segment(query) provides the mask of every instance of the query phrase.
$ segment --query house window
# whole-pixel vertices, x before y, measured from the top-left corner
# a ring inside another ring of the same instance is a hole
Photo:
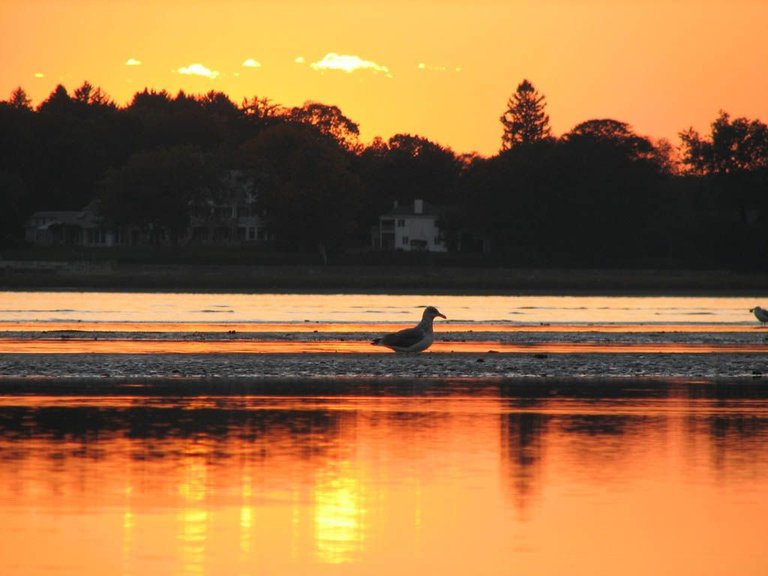
[[[398,219],[397,222],[397,226],[401,228],[404,227],[405,227],[405,220],[403,219]]]
[[[194,227],[192,230],[192,235],[193,241],[204,242],[208,241],[209,235],[209,231],[207,227]]]
[[[405,235],[402,239],[402,244],[405,245],[409,245],[409,238],[406,236]]]
[[[86,232],[86,243],[93,245],[106,244],[106,232],[102,229],[88,229]]]

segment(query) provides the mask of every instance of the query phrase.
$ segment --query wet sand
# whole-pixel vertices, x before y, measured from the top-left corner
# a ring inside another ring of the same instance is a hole
[[[568,325],[556,326],[486,325],[475,331],[464,325],[445,325],[429,351],[414,355],[394,354],[387,349],[370,345],[370,339],[381,332],[371,332],[371,325],[304,324],[250,326],[250,331],[220,330],[214,325],[196,326],[204,331],[172,331],[125,325],[112,325],[113,330],[94,330],[95,324],[76,329],[36,330],[31,326],[6,323],[0,331],[0,380],[93,378],[103,381],[133,379],[211,379],[223,382],[266,379],[367,378],[491,379],[556,378],[684,378],[689,379],[768,378],[768,330],[753,325],[727,326],[701,325]],[[386,324],[376,327],[377,331],[390,328]]]
[[[445,378],[485,379],[558,378],[679,378],[693,379],[768,378],[768,353],[623,353],[449,353],[428,352],[418,355],[313,353],[216,354],[176,353],[142,354],[129,353],[113,354],[90,354],[8,353],[0,354],[0,380],[29,379],[69,379],[94,378],[102,381],[134,379],[205,379],[225,382],[267,379],[366,378],[434,379]]]

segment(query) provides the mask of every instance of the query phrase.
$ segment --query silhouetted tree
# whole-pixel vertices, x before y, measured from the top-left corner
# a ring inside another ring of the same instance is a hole
[[[252,136],[259,130],[283,121],[286,119],[291,111],[265,97],[254,97],[250,98],[245,98],[240,105],[241,114],[247,126],[256,130]]]
[[[563,139],[571,142],[580,141],[586,144],[610,147],[631,159],[653,158],[653,146],[649,139],[636,135],[627,123],[611,119],[594,119],[580,123],[569,132],[563,135]]]
[[[528,80],[523,80],[518,86],[514,94],[508,99],[506,112],[499,118],[504,128],[501,150],[508,150],[517,145],[528,144],[551,137],[551,130],[549,124],[549,116],[545,113],[546,101],[545,96],[541,95]]]
[[[294,122],[303,123],[313,126],[322,133],[333,137],[342,145],[349,150],[355,150],[359,143],[359,125],[346,117],[337,106],[331,106],[316,102],[307,102],[301,107],[293,107],[289,114],[289,119]]]
[[[579,124],[570,131],[563,135],[562,140],[574,144],[579,144],[584,147],[601,148],[605,153],[610,150],[613,154],[617,154],[632,162],[645,162],[655,167],[659,172],[668,174],[672,172],[670,151],[669,144],[662,141],[661,146],[655,145],[649,138],[637,135],[627,123],[611,119],[593,119]]]
[[[582,122],[562,137],[562,170],[567,176],[571,193],[560,197],[560,202],[568,213],[563,215],[561,222],[569,220],[579,227],[578,234],[582,240],[582,252],[599,260],[607,258],[613,261],[642,258],[651,248],[650,229],[658,200],[657,193],[662,178],[666,175],[664,165],[659,159],[664,155],[656,150],[650,139],[636,134],[627,123],[610,119],[599,119]]]
[[[192,206],[211,196],[218,183],[219,173],[211,157],[190,146],[181,146],[172,148],[140,152],[131,157],[122,167],[110,170],[102,181],[100,188],[100,211],[107,221],[115,225],[128,225],[141,227],[150,234],[167,232],[172,243],[176,244],[180,236],[189,225]]]
[[[257,203],[266,220],[267,227],[285,248],[303,251],[318,249],[325,262],[329,253],[346,245],[353,236],[357,225],[358,204],[361,198],[359,178],[350,170],[350,155],[336,140],[307,126],[286,124],[269,127],[242,148],[243,163],[252,171],[257,190]]]
[[[27,211],[25,205],[25,197],[27,193],[23,179],[19,174],[12,174],[0,170],[0,247],[9,246],[19,242],[23,235],[24,217]]]
[[[436,204],[449,204],[455,199],[458,178],[463,165],[451,149],[441,146],[423,137],[409,134],[398,134],[393,136],[385,143],[380,139],[362,151],[360,165],[375,195],[374,201],[380,208],[391,207],[393,200],[410,203],[417,197]]]
[[[76,91],[75,97],[70,96],[65,87],[59,84],[47,99],[40,104],[35,122],[36,145],[34,151],[37,169],[32,187],[38,199],[36,203],[40,209],[80,209],[94,197],[98,180],[102,178],[107,168],[121,163],[132,152],[133,138],[121,112],[100,89],[94,88],[87,82]]]
[[[472,162],[462,180],[463,196],[466,200],[462,213],[474,236],[492,244],[495,251],[510,263],[532,265],[612,265],[634,261],[644,257],[651,251],[650,228],[657,199],[656,193],[662,176],[651,141],[635,134],[626,123],[610,120],[596,120],[583,123],[559,140],[546,138],[524,145],[517,145],[493,158]]]
[[[73,100],[74,100],[83,104],[94,106],[101,106],[115,108],[115,104],[103,90],[99,87],[95,87],[87,81],[73,92]]]
[[[461,197],[462,214],[466,235],[474,239],[476,246],[490,247],[504,261],[518,265],[535,265],[550,264],[553,246],[570,231],[571,224],[566,220],[567,230],[562,228],[560,198],[566,186],[564,175],[558,165],[558,143],[548,138],[525,146],[517,146],[492,158],[476,160],[468,166],[462,178]],[[572,237],[567,244],[569,250],[576,244]]]
[[[241,133],[240,125],[241,112],[235,103],[231,101],[227,95],[221,92],[210,91],[198,99],[203,118],[208,122],[210,122],[215,133],[213,137],[218,146],[234,149],[244,137]]]
[[[165,90],[158,91],[145,89],[141,92],[135,93],[131,101],[126,108],[129,111],[141,114],[147,114],[156,111],[166,111],[170,110],[172,103],[172,96]]]
[[[707,138],[703,138],[692,127],[680,134],[683,151],[683,163],[693,174],[721,175],[760,169],[768,167],[768,126],[759,120],[751,120],[742,117],[731,120],[729,113],[721,111],[719,116],[711,126],[711,135]]]
[[[8,103],[13,107],[18,109],[22,109],[31,110],[31,100],[24,89],[18,86],[11,94]]]
[[[637,135],[628,124],[612,119],[589,119],[557,139],[551,136],[544,97],[525,79],[507,104],[503,150],[492,158],[458,157],[448,148],[420,136],[401,134],[361,147],[358,125],[333,106],[312,102],[289,109],[262,98],[247,99],[238,107],[221,91],[198,95],[143,90],[125,107],[115,105],[103,90],[87,81],[70,93],[60,84],[35,109],[23,88],[16,88],[0,106],[0,245],[20,240],[23,223],[33,210],[80,209],[98,196],[111,221],[177,234],[186,229],[191,205],[210,204],[225,188],[220,180],[223,165],[248,170],[270,230],[284,247],[305,251],[319,247],[322,253],[367,243],[368,228],[397,200],[407,204],[417,197],[449,208],[441,224],[453,246],[493,247],[500,260],[510,264],[625,265],[664,260],[695,265],[768,267],[768,127],[763,122],[720,113],[706,135],[690,129],[681,134],[680,169],[671,144]]]
[[[213,91],[198,97],[179,91],[174,98],[165,91],[158,92],[146,90],[136,94],[126,110],[139,126],[139,148],[165,148],[187,145],[211,151],[224,147],[234,148],[238,145],[240,112],[236,105],[223,93]]]
[[[388,145],[390,162],[388,168],[393,171],[392,175],[396,180],[395,198],[405,201],[411,201],[416,198],[422,198],[436,204],[447,204],[453,202],[458,177],[462,168],[462,164],[451,149],[441,146],[423,137],[406,134],[398,134],[390,138]]]
[[[710,137],[701,137],[693,128],[681,133],[683,163],[689,173],[698,176],[704,184],[703,192],[694,197],[691,208],[701,221],[708,220],[711,224],[710,229],[717,229],[718,246],[714,247],[713,255],[718,258],[720,265],[754,267],[760,265],[766,267],[768,244],[768,127],[760,121],[743,118],[732,119],[728,113],[721,111],[719,117],[712,123]]]
[[[42,102],[37,109],[40,112],[55,112],[59,110],[65,109],[71,104],[71,98],[66,88],[62,84],[58,84],[54,89],[47,99]]]
[[[39,168],[35,162],[36,141],[35,136],[35,114],[31,108],[29,99],[21,88],[16,88],[7,102],[0,102],[0,247],[19,242],[23,234],[23,224],[34,203],[31,185]]]
[[[4,170],[10,173],[23,174],[29,177],[34,169],[32,165],[32,154],[35,144],[34,126],[35,116],[29,104],[29,99],[21,88],[16,88],[7,102],[0,102],[0,171]]]

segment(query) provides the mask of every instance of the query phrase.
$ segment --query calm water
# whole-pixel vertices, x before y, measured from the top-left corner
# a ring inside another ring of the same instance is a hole
[[[748,312],[758,298],[529,297],[60,293],[0,293],[0,574],[19,575],[386,575],[587,575],[762,576],[768,573],[765,527],[768,510],[768,354],[765,332]],[[438,352],[409,358],[367,352],[366,333],[414,323],[428,303],[439,307],[450,319],[440,323]],[[322,347],[341,333],[343,346],[316,353],[267,354],[274,342]],[[487,354],[489,333],[496,337],[494,354]]]
[[[768,571],[765,523],[768,512],[768,387],[764,385],[720,386],[687,382],[578,383],[570,382],[491,384],[449,381],[423,386],[350,381],[328,385],[320,395],[310,386],[282,394],[267,386],[261,393],[231,396],[208,391],[181,396],[125,394],[124,389],[100,396],[3,396],[0,401],[0,573],[99,575],[108,574],[268,574],[615,575],[765,575]]]
[[[420,319],[421,307],[433,304],[445,312],[450,322],[567,323],[722,323],[728,324],[755,323],[749,309],[761,303],[761,299],[737,297],[667,297],[491,296],[303,294],[160,294],[156,293],[0,292],[0,322],[21,321],[52,322],[209,322],[213,323],[316,322],[409,322]]]

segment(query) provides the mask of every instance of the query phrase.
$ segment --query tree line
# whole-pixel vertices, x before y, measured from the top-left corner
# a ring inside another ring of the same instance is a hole
[[[494,156],[463,155],[419,135],[402,134],[361,144],[358,125],[335,106],[314,102],[287,108],[266,98],[253,97],[236,104],[222,92],[194,95],[146,89],[135,94],[130,102],[120,107],[100,88],[86,82],[71,93],[61,84],[35,108],[21,87],[0,103],[0,246],[21,245],[25,220],[36,210],[78,210],[96,199],[107,223],[161,229],[174,239],[188,227],[195,204],[224,201],[234,191],[227,175],[243,173],[255,183],[254,206],[283,251],[338,253],[369,246],[370,229],[395,201],[408,204],[418,197],[443,208],[440,226],[451,251],[481,254],[486,260],[511,265],[730,267],[765,270],[768,259],[768,127],[762,121],[719,114],[707,135],[683,129],[678,145],[637,134],[628,123],[613,119],[587,119],[559,137],[552,135],[545,97],[526,79],[510,96],[500,118],[501,148]]]

